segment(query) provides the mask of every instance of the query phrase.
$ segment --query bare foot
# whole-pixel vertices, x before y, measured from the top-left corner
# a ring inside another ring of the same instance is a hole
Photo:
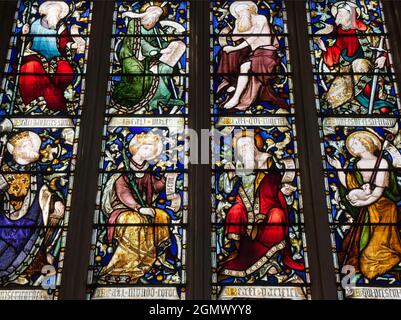
[[[233,86],[230,86],[227,90],[228,93],[230,93],[236,90],[237,89]]]
[[[286,281],[288,279],[288,275],[283,275],[277,274],[273,276],[277,277],[276,278],[278,283],[282,283]]]
[[[226,109],[231,109],[235,107],[239,104],[239,99],[235,97],[231,98],[223,107]]]
[[[18,277],[14,282],[20,285],[24,285],[28,283],[29,283],[29,282],[25,275],[22,275]]]

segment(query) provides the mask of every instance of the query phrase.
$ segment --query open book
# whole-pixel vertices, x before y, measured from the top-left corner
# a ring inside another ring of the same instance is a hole
[[[185,53],[186,47],[185,43],[181,41],[174,41],[169,44],[167,48],[166,48],[161,51],[162,55],[160,58],[160,61],[172,67],[174,67],[178,62],[184,53]]]

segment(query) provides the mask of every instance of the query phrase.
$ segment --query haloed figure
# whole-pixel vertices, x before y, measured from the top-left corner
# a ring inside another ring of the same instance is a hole
[[[62,20],[67,17],[70,11],[68,4],[62,1],[45,1],[39,7],[40,18],[34,21],[31,25],[27,24],[23,26],[23,34],[28,37],[29,43],[25,51],[20,72],[21,74],[18,85],[20,95],[25,105],[39,106],[53,112],[67,112],[67,101],[65,97],[65,92],[68,87],[73,81],[75,71],[67,56],[67,52],[83,52],[85,48],[80,45],[71,38],[67,29]],[[53,70],[49,71],[49,66],[52,66]],[[51,76],[47,73],[52,72]]]
[[[102,202],[103,210],[107,217],[109,224],[119,224],[119,226],[108,228],[107,238],[111,244],[114,238],[117,242],[117,246],[109,263],[102,271],[102,276],[126,276],[134,283],[149,271],[154,263],[162,264],[165,268],[175,269],[166,259],[166,250],[170,245],[170,232],[167,224],[172,220],[167,212],[155,207],[154,201],[159,193],[165,188],[166,176],[157,177],[149,171],[149,161],[158,158],[163,149],[162,139],[159,135],[151,133],[136,134],[129,144],[129,150],[131,154],[127,170],[131,170],[133,173],[113,174],[106,185],[104,198],[109,200]],[[126,226],[123,224],[131,224]]]
[[[263,145],[262,138],[258,135],[249,134],[241,131],[236,134],[233,140],[233,146],[244,171],[235,167],[231,164],[226,165],[225,169],[238,170],[222,174],[219,180],[219,189],[224,189],[226,194],[237,190],[234,203],[228,210],[225,219],[226,226],[224,232],[224,240],[234,244],[234,249],[220,264],[221,268],[219,272],[220,276],[244,277],[253,276],[258,273],[260,269],[277,258],[276,253],[280,252],[283,256],[284,265],[296,270],[304,270],[303,264],[295,261],[291,258],[290,250],[287,246],[288,232],[288,211],[284,195],[281,190],[282,176],[277,171],[271,154],[261,151]],[[273,275],[280,272],[278,265],[268,271]],[[254,169],[265,169],[255,173]]]
[[[343,265],[352,265],[358,273],[362,273],[365,278],[371,280],[390,271],[401,262],[401,241],[398,229],[398,217],[397,202],[401,200],[401,196],[397,190],[397,179],[389,168],[389,162],[383,158],[380,162],[375,180],[371,183],[373,170],[378,160],[378,155],[382,147],[381,142],[375,134],[367,131],[357,131],[348,136],[346,143],[346,147],[349,153],[356,159],[354,165],[357,171],[344,172],[340,161],[336,158],[328,158],[329,162],[337,171],[338,177],[341,183],[341,197],[347,212],[352,216],[355,222],[361,212],[360,208],[367,208],[363,213],[362,221],[369,221],[370,225],[353,225],[344,239],[342,259],[346,258],[344,252],[348,252],[347,261],[343,261]],[[357,234],[352,240],[351,233]]]
[[[185,103],[174,95],[174,89],[170,88],[172,84],[172,73],[179,60],[184,53],[186,45],[181,40],[167,40],[167,37],[163,37],[163,31],[159,24],[164,12],[163,8],[156,6],[149,6],[140,13],[128,12],[123,12],[123,17],[128,18],[128,26],[127,33],[128,37],[124,37],[121,47],[117,50],[123,73],[126,74],[116,86],[114,90],[113,97],[117,103],[126,107],[131,108],[141,103],[147,108],[147,111],[153,111],[164,105],[181,106]],[[175,53],[173,48],[174,46],[182,48]],[[171,56],[167,59],[161,61],[162,56]],[[152,76],[152,73],[157,74],[161,76]]]
[[[1,168],[4,173],[0,174],[0,224],[3,228],[0,228],[0,279],[5,282],[15,282],[23,285],[28,282],[26,274],[41,272],[41,268],[47,264],[52,265],[59,249],[57,244],[60,239],[60,231],[56,228],[51,228],[58,226],[62,220],[65,212],[64,201],[59,195],[42,176],[29,173],[11,173],[19,170],[28,171],[33,170],[40,157],[41,138],[35,133],[28,130],[14,135],[7,142],[7,150],[12,156],[10,163],[3,164]],[[51,227],[44,231],[40,227]],[[39,253],[35,253],[36,248],[40,248]]]
[[[372,111],[383,113],[388,113],[394,108],[395,102],[393,98],[387,95],[384,91],[384,86],[385,78],[379,77],[377,88],[372,88],[373,76],[366,73],[380,72],[384,73],[387,62],[387,54],[384,48],[379,48],[380,36],[363,35],[373,33],[370,27],[363,22],[361,9],[354,3],[349,1],[341,1],[334,4],[332,8],[332,14],[335,18],[335,26],[326,24],[324,29],[318,31],[315,39],[322,52],[322,58],[325,66],[332,71],[344,73],[355,73],[355,76],[347,75],[337,75],[332,82],[326,94],[327,100],[331,108],[336,109],[351,103],[361,106],[363,113],[367,113],[370,106],[371,95],[374,94],[374,102],[372,107]],[[322,39],[320,35],[329,38],[330,42]]]
[[[258,9],[255,3],[251,1],[234,1],[230,7],[230,13],[236,20],[232,38],[238,45],[232,46],[228,45],[223,48],[219,56],[218,73],[224,74],[224,79],[217,90],[217,94],[222,94],[226,89],[229,99],[221,106],[226,109],[235,109],[243,111],[248,109],[255,101],[260,100],[269,102],[281,108],[286,108],[287,104],[284,98],[274,91],[271,82],[274,78],[271,74],[280,63],[280,59],[276,51],[279,46],[278,41],[276,36],[271,36],[274,32],[265,16],[258,14]]]

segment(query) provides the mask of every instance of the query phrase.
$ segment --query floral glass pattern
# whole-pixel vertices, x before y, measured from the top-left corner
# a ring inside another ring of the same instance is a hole
[[[186,299],[186,230],[188,207],[188,179],[187,120],[189,3],[185,1],[148,2],[140,1],[116,1],[111,44],[110,73],[106,104],[106,110],[101,159],[99,166],[99,179],[88,281],[88,299],[126,298],[131,299]]]
[[[346,299],[399,299],[401,244],[398,212],[401,198],[399,172],[400,163],[399,100],[387,30],[381,2],[376,0],[356,0],[352,1],[307,1],[311,56],[315,77],[316,104],[319,120],[322,156],[325,179],[328,213],[339,298]]]
[[[90,35],[92,1],[22,1],[18,2],[7,58],[0,88],[0,295],[2,299],[57,299],[62,278],[65,244],[71,205],[71,199],[75,170],[85,86],[86,61]]]
[[[217,299],[259,298],[306,299],[310,298],[307,252],[304,230],[301,189],[298,166],[294,106],[291,63],[289,55],[285,5],[283,1],[212,1],[211,8],[211,113],[213,129],[212,146],[212,245],[212,298]]]

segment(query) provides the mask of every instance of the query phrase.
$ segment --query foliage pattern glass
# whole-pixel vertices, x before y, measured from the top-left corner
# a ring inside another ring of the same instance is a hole
[[[295,120],[290,115],[295,113],[286,21],[286,9],[283,1],[211,1],[211,113],[213,129],[212,144],[212,240],[212,295],[214,299],[262,298],[306,299],[310,298],[307,253],[303,223],[302,201],[297,154]]]
[[[99,167],[99,179],[88,281],[88,299],[145,299],[149,298],[166,299],[184,299],[186,288],[186,228],[188,207],[187,142],[188,38],[189,14],[187,1],[148,2],[144,1],[116,1],[111,43],[110,72],[106,103],[106,114],[102,147],[102,155]]]
[[[376,0],[356,0],[352,1],[307,1],[311,56],[315,77],[316,108],[319,114],[321,146],[332,243],[339,297],[347,299],[399,299],[399,277],[401,257],[401,240],[399,227],[400,185],[399,168],[400,164],[399,97],[394,73],[393,64],[381,2]]]
[[[18,2],[6,63],[0,87],[0,283],[0,299],[57,299],[59,294],[71,200],[79,138],[80,124],[80,117],[85,89],[86,61],[89,43],[92,1],[22,1]]]

